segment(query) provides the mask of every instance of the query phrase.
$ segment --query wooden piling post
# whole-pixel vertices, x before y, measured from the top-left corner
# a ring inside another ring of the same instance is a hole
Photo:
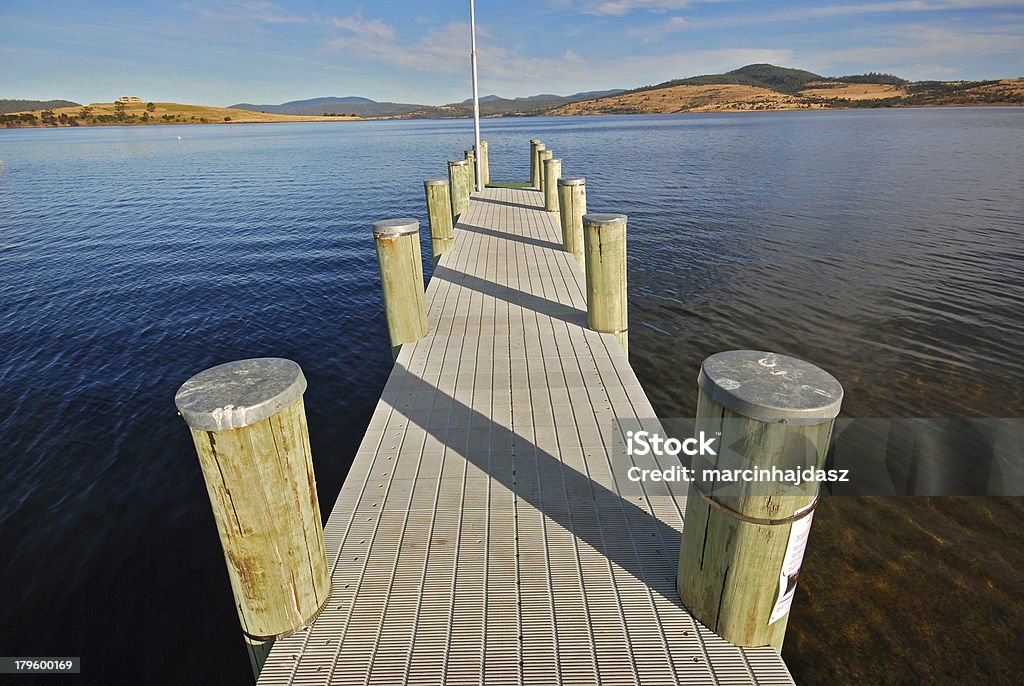
[[[489,151],[488,142],[485,140],[481,140],[479,154],[480,152],[481,174],[481,186],[486,187],[489,183]]]
[[[424,181],[424,185],[432,242],[432,252],[433,260],[435,267],[441,255],[451,250],[454,246],[454,237],[450,199],[449,181],[445,179],[430,179]]]
[[[539,170],[538,174],[539,184],[538,188],[543,194],[546,182],[545,175],[545,162],[553,158],[553,151],[549,150],[546,147],[539,150],[538,155]]]
[[[559,211],[559,199],[557,189],[557,181],[561,174],[561,168],[562,164],[560,159],[549,159],[545,161],[544,181],[544,210],[550,212],[555,212]]]
[[[469,160],[464,160],[466,164],[462,167],[459,168],[463,176],[463,186],[466,198],[466,208],[468,208],[469,199],[476,188],[475,183],[475,163]]]
[[[564,250],[573,254],[581,270],[585,273],[586,263],[584,257],[584,240],[582,218],[587,213],[586,206],[586,187],[584,177],[576,178],[561,178],[557,180],[559,200],[559,208]]]
[[[626,253],[626,238],[627,216],[622,214],[587,214],[583,216],[585,269],[587,289],[588,327],[597,332],[614,333],[628,359],[628,331]]]
[[[531,187],[536,190],[542,189],[541,180],[542,169],[541,164],[542,154],[546,147],[544,143],[538,141],[535,147],[535,152],[532,169],[531,178]]]
[[[529,142],[529,185],[532,189],[537,187],[537,146],[541,141],[536,138],[532,138]]]
[[[772,646],[781,651],[797,578],[818,494],[818,483],[804,480],[799,486],[781,479],[730,484],[704,477],[700,467],[690,483],[680,555],[677,585],[682,601],[700,622],[729,642],[741,646]],[[813,365],[793,357],[758,351],[743,350],[718,353],[703,361],[698,380],[697,430],[715,437],[715,456],[693,459],[709,469],[754,470],[821,468],[828,450],[833,426],[843,398],[843,388],[833,376]]]
[[[259,673],[274,640],[297,632],[314,621],[329,598],[331,586],[302,396],[307,383],[298,364],[282,358],[257,358],[217,365],[192,377],[175,394],[175,405],[189,426],[198,456],[225,556],[234,599],[255,674]]]
[[[470,193],[470,186],[472,182],[472,174],[469,163],[466,159],[448,162],[449,172],[449,181],[452,213],[455,222],[468,208]]]
[[[464,158],[469,164],[471,168],[471,183],[472,181],[471,191],[476,189],[478,184],[475,149],[471,149],[464,151]]]
[[[374,224],[373,229],[380,269],[383,295],[393,355],[396,359],[403,344],[415,341],[425,336],[428,331],[424,291],[424,285],[419,238],[419,221],[409,218],[383,220]]]

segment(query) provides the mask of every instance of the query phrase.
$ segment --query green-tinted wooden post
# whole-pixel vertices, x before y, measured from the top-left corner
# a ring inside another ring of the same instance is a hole
[[[546,147],[544,143],[538,141],[535,147],[535,155],[533,160],[533,164],[531,178],[531,188],[538,190],[542,189],[541,180],[542,169],[541,164],[542,154]]]
[[[424,291],[424,285],[419,238],[419,221],[409,218],[384,220],[374,224],[373,229],[380,269],[383,295],[393,355],[396,359],[403,344],[415,341],[425,336],[428,331]]]
[[[620,214],[587,214],[583,216],[585,269],[587,289],[588,327],[595,331],[614,334],[628,358],[628,331],[626,253],[626,238],[627,216]]]
[[[435,267],[441,255],[451,250],[454,246],[454,235],[450,200],[449,181],[445,179],[432,179],[424,181],[425,192],[432,242],[432,254]]]
[[[200,463],[225,556],[237,610],[255,674],[259,673],[273,640],[296,633],[314,621],[329,598],[331,586],[302,396],[307,383],[297,363],[279,358],[257,358],[217,365],[192,377],[178,389],[174,402],[190,429]]]
[[[559,201],[557,189],[557,181],[561,174],[561,168],[562,164],[560,159],[550,159],[545,161],[544,182],[544,210],[550,212],[555,212],[559,211]]]
[[[698,471],[689,486],[677,581],[680,598],[698,620],[727,641],[740,646],[772,646],[781,650],[818,491],[818,482],[804,482],[799,486],[780,480],[730,484],[703,478],[703,468],[727,470],[817,468],[823,466],[844,389],[834,377],[812,364],[788,356],[758,351],[742,350],[713,354],[703,362],[698,379],[697,429],[715,438],[716,455],[694,458]]]
[[[471,183],[472,181],[471,191],[476,189],[477,185],[477,172],[475,151],[472,149],[464,151],[464,159],[470,164],[471,170]]]
[[[560,221],[563,239],[563,249],[573,254],[581,270],[585,270],[583,225],[582,220],[586,212],[586,187],[584,178],[559,178],[557,182],[558,186]]]
[[[553,151],[549,150],[546,147],[538,151],[539,169],[538,175],[539,181],[539,189],[543,194],[546,183],[545,174],[545,162],[553,158]]]
[[[459,169],[459,170],[463,177],[463,186],[466,198],[466,206],[468,210],[469,199],[474,191],[475,193],[475,164],[469,160],[463,160],[467,163]]]
[[[482,177],[481,184],[485,188],[489,183],[489,151],[488,142],[485,140],[480,140],[480,153],[481,173]]]
[[[448,161],[449,173],[449,182],[453,219],[457,220],[468,208],[470,192],[471,177],[472,173],[469,168],[469,164],[467,160]]]
[[[529,140],[529,185],[532,189],[537,187],[537,147],[541,141],[536,138]]]

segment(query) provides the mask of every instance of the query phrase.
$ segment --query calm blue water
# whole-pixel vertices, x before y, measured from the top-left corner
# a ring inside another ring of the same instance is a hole
[[[445,160],[461,158],[473,135],[467,120],[229,126],[0,130],[0,550],[0,655],[83,655],[82,683],[248,683],[249,671],[207,498],[188,433],[173,407],[173,392],[191,374],[229,359],[282,355],[300,362],[310,383],[306,403],[322,507],[330,509],[391,366],[370,224],[397,215],[426,219],[421,180],[446,175]],[[847,387],[847,416],[1019,416],[1024,405],[1024,193],[1024,108],[990,108],[484,120],[494,180],[526,179],[529,139],[540,136],[563,160],[563,174],[587,176],[590,210],[625,212],[630,218],[631,351],[634,366],[661,415],[692,415],[697,365],[712,352],[737,347],[772,349],[806,358],[831,370]],[[1005,585],[1001,564],[1022,563],[1024,516],[1018,507],[989,544],[1018,552],[978,563]],[[803,626],[827,625],[827,604]]]

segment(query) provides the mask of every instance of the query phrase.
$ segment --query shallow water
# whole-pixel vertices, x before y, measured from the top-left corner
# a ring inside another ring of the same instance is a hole
[[[445,160],[460,157],[473,135],[467,120],[0,131],[0,437],[6,469],[0,475],[0,655],[83,655],[81,683],[148,682],[248,683],[248,670],[209,506],[188,434],[173,408],[173,391],[192,373],[226,360],[275,354],[299,361],[310,383],[306,401],[322,508],[332,504],[391,365],[369,225],[380,218],[425,215],[421,180],[446,175]],[[529,138],[540,137],[563,158],[563,174],[587,176],[589,209],[629,214],[631,360],[660,415],[693,415],[697,366],[711,352],[739,347],[769,349],[808,359],[830,370],[845,386],[844,416],[1019,416],[1024,405],[1024,249],[1024,108],[988,108],[486,120],[494,180],[526,177]],[[987,669],[991,683],[1010,682],[1015,637],[1024,625],[1018,570],[1024,565],[1024,515],[1018,499],[835,499],[821,506],[784,655],[801,683],[960,681]]]

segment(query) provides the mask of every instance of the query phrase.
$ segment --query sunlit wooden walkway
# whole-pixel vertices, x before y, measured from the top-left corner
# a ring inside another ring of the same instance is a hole
[[[698,625],[680,604],[674,583],[684,503],[665,498],[620,497],[621,473],[611,472],[611,419],[656,416],[614,336],[587,330],[584,282],[572,255],[562,251],[557,214],[543,212],[540,192],[492,188],[476,195],[456,229],[457,248],[442,257],[427,290],[430,332],[426,338],[403,347],[325,530],[328,560],[333,566],[333,595],[312,628],[275,644],[258,684],[790,684],[793,680],[772,648],[738,649]]]

